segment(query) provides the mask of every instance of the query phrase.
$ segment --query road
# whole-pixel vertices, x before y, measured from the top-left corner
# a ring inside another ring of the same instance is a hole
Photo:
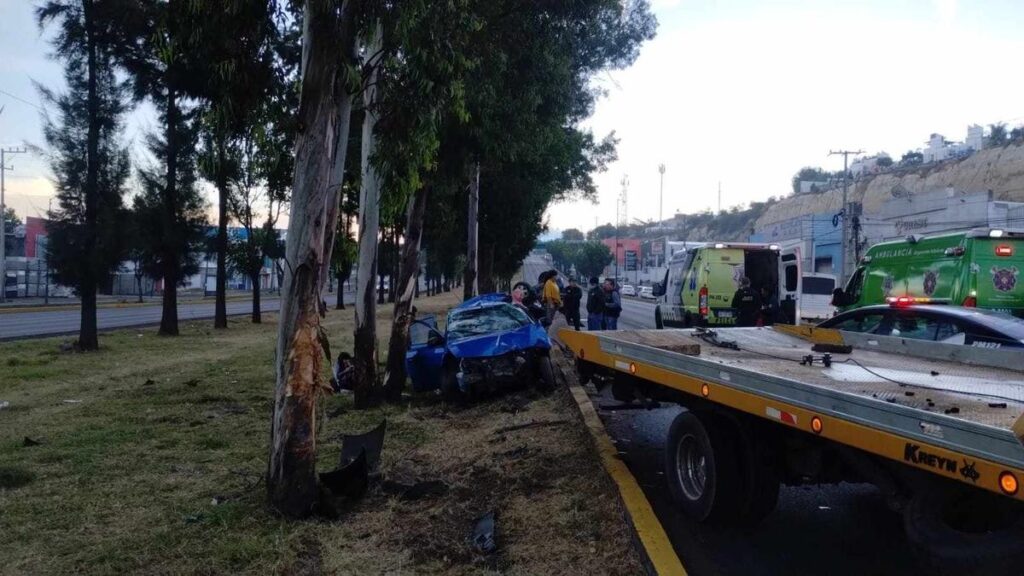
[[[650,410],[614,410],[617,404],[606,388],[601,394],[592,398],[621,456],[641,485],[689,573],[696,575],[776,575],[799,574],[860,575],[914,574],[920,572],[913,562],[898,514],[889,510],[884,500],[873,486],[865,484],[782,487],[777,509],[759,527],[741,534],[694,523],[680,514],[670,500],[665,482],[663,445],[671,422],[681,409],[676,405]],[[624,298],[619,329],[654,328],[654,303]],[[524,262],[524,274],[531,280],[550,265],[539,258]]]

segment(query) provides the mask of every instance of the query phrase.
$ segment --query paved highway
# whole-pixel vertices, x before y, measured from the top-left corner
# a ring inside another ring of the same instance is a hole
[[[681,409],[677,406],[667,406],[652,410],[614,409],[620,404],[610,396],[610,387],[592,398],[620,454],[641,485],[689,573],[696,575],[726,575],[730,576],[808,574],[851,575],[918,574],[901,526],[901,516],[890,511],[875,487],[865,484],[789,487],[782,488],[777,509],[761,525],[750,531],[737,533],[695,523],[681,515],[670,500],[665,482],[663,445],[671,422]],[[620,329],[654,328],[654,303],[625,298],[619,324]],[[524,264],[524,271],[533,282],[540,271],[551,266],[537,258]]]

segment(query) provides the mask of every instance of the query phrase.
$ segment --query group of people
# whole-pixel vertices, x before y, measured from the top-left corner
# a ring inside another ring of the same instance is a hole
[[[562,312],[568,324],[574,327],[577,331],[581,330],[581,305],[584,295],[582,289],[574,279],[570,279],[563,291],[557,282],[557,270],[548,270],[538,277],[539,284],[536,290],[525,282],[519,282],[514,285],[511,295],[513,303],[523,306],[533,316],[550,326],[558,312]],[[614,279],[608,278],[600,285],[598,277],[592,277],[589,282],[590,286],[587,296],[587,330],[615,330],[622,308],[619,291]]]

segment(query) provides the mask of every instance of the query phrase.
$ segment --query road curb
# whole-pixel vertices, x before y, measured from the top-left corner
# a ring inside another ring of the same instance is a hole
[[[566,377],[563,366],[558,363],[584,423],[591,435],[605,470],[616,485],[621,503],[635,540],[640,544],[637,548],[641,554],[648,574],[660,576],[683,576],[687,574],[666,533],[641,487],[625,463],[619,458],[617,449],[608,434],[586,392],[576,379]]]
[[[80,308],[80,303],[65,303],[63,304],[37,305],[23,306],[6,306],[0,307],[0,315],[13,313],[34,312],[49,312],[65,310],[76,310]],[[143,302],[109,302],[97,304],[97,309],[110,309],[133,308],[151,306],[162,306],[162,302],[158,300]],[[215,303],[215,300],[203,298],[192,300],[179,300],[177,304],[196,304]],[[246,301],[251,297],[241,296],[228,297],[225,302]]]

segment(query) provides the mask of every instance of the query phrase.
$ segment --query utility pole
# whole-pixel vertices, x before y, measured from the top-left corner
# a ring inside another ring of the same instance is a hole
[[[14,168],[6,166],[6,155],[11,154],[19,154],[28,152],[25,148],[0,148],[0,302],[6,302],[6,234],[4,217],[6,210],[4,198],[5,188],[5,172]]]
[[[721,198],[721,183],[719,180],[718,185],[717,197],[718,203],[718,213],[721,213],[722,209]]]
[[[622,186],[622,190],[619,197],[616,202],[615,250],[614,248],[615,274],[616,282],[618,282],[619,272],[619,254],[620,250],[619,233],[620,227],[626,222],[627,192],[629,182],[628,175],[624,175],[620,182]]]
[[[841,214],[842,216],[842,284],[844,285],[849,278],[850,262],[850,245],[849,224],[851,211],[848,201],[848,186],[849,182],[848,173],[848,158],[850,154],[855,155],[864,154],[863,150],[837,150],[829,152],[829,156],[836,155],[842,155],[844,160],[843,179],[842,204]]]
[[[660,176],[659,204],[659,217],[658,215],[659,227],[662,223],[663,219],[663,188],[665,169],[665,164],[659,164],[658,169]]]

